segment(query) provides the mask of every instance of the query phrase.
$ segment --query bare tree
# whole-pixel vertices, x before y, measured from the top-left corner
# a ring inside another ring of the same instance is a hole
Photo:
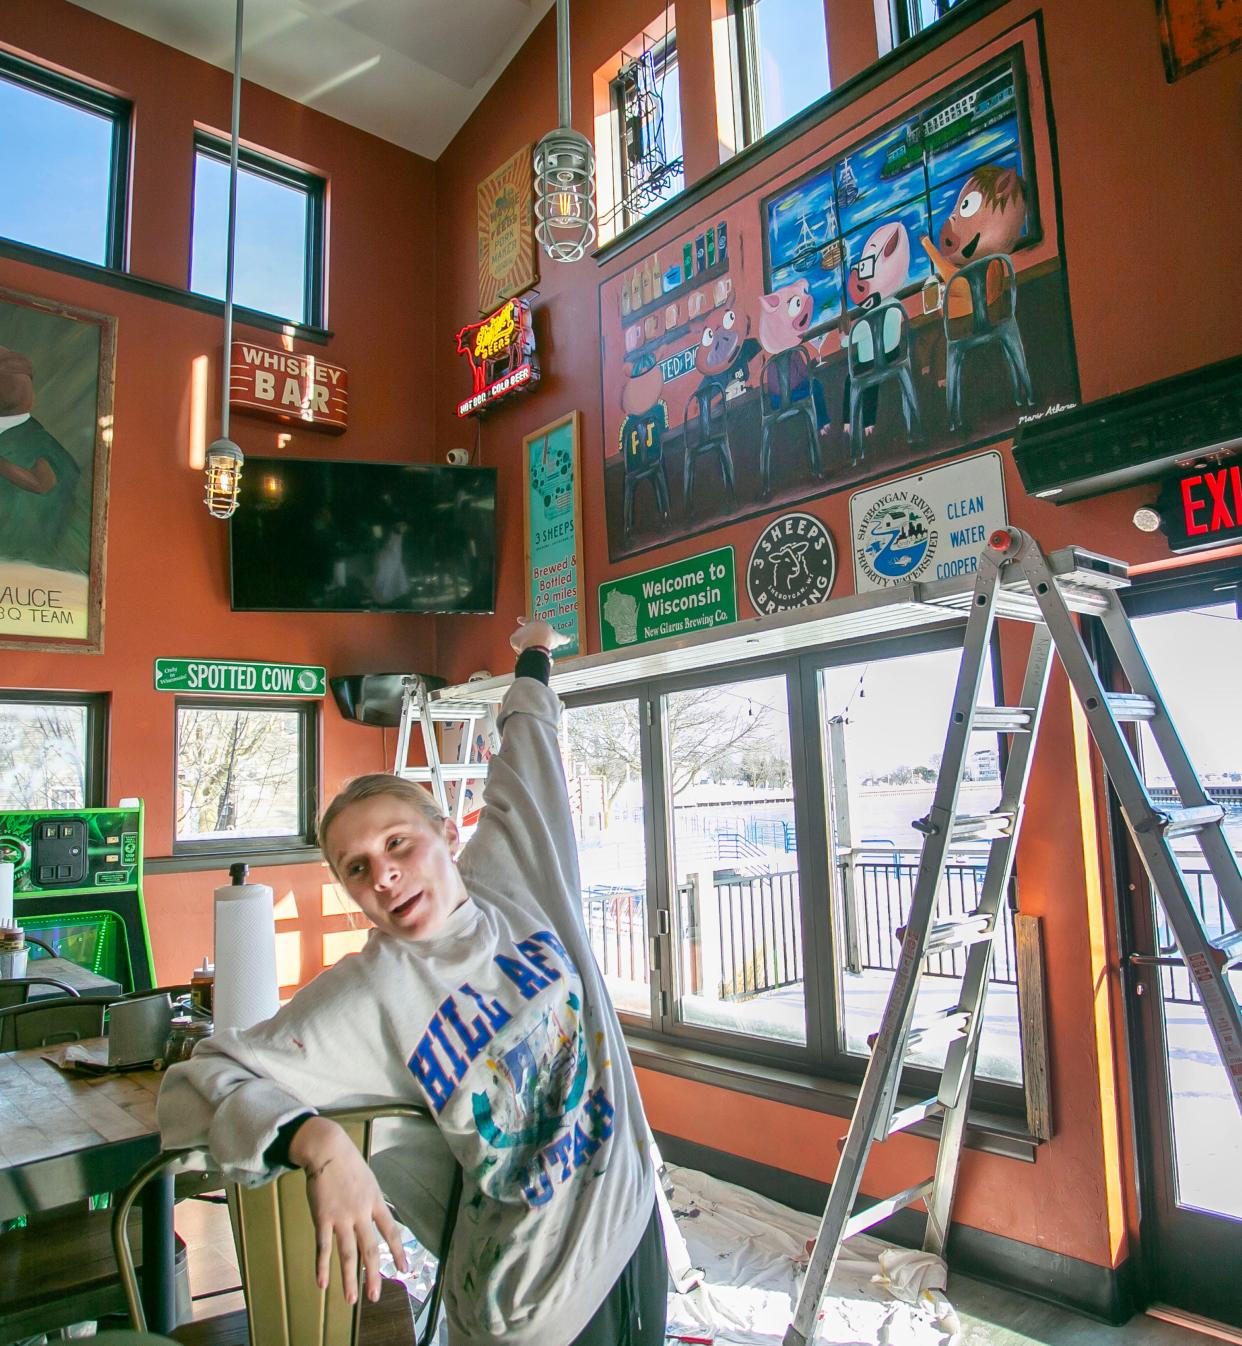
[[[182,709],[178,713],[177,832],[179,836],[234,831],[253,834],[256,830],[287,831],[296,826],[297,800],[290,798],[288,786],[296,780],[298,768],[298,716],[288,712],[259,710]]]
[[[18,809],[79,807],[84,803],[86,736],[86,714],[82,707],[47,703],[11,703],[0,718],[0,805]]]

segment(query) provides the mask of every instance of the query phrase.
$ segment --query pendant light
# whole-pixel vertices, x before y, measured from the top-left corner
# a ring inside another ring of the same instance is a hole
[[[229,438],[231,382],[231,358],[239,138],[243,17],[244,0],[236,0],[228,206],[226,241],[225,315],[222,379],[221,435],[207,448],[205,463],[206,485],[205,501],[210,514],[215,518],[228,519],[237,507],[239,486],[244,456],[239,446]]]
[[[545,254],[552,260],[566,262],[579,261],[596,237],[594,177],[595,159],[592,144],[571,126],[571,104],[569,0],[556,0],[557,28],[559,126],[540,141],[534,154],[536,237]]]

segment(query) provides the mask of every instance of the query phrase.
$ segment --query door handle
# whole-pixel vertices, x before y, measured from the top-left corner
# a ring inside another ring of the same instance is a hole
[[[1131,953],[1128,960],[1131,966],[1141,967],[1156,966],[1162,967],[1167,966],[1180,967],[1185,965],[1184,959],[1179,955],[1168,955],[1162,954],[1158,955]]]

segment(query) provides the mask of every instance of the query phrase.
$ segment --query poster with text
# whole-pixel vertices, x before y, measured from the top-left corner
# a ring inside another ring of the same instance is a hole
[[[542,619],[567,638],[568,643],[556,649],[558,659],[575,655],[581,651],[579,549],[580,490],[579,485],[579,412],[574,412],[524,438],[523,457],[526,474],[525,490],[527,610],[531,620]]]
[[[1077,404],[1079,389],[1058,221],[1056,172],[1037,18],[1023,23],[847,133],[825,141],[826,125],[806,132],[803,161],[713,209],[664,245],[626,260],[600,287],[605,513],[613,562],[732,522],[1011,438],[1019,425]]]
[[[531,147],[526,145],[478,185],[477,200],[479,311],[483,315],[496,308],[503,299],[518,296],[538,279],[533,231],[533,164]]]
[[[16,293],[0,290],[0,647],[92,652],[101,650],[107,466],[112,426],[112,388],[116,319]]]

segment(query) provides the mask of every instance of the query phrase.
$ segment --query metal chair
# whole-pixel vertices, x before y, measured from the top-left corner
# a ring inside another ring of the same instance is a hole
[[[863,398],[870,389],[878,391],[886,383],[895,381],[900,391],[908,439],[913,441],[923,437],[919,406],[913,379],[912,346],[908,317],[900,301],[888,301],[868,310],[855,310],[847,338],[848,366],[850,385],[850,447],[852,464],[861,460],[865,451]]]
[[[638,485],[645,480],[651,483],[661,520],[664,524],[668,524],[670,509],[667,475],[663,459],[662,443],[653,427],[650,444],[644,443],[640,429],[634,431],[634,442],[628,445],[623,453],[623,535],[628,538],[633,528],[635,500]],[[627,417],[627,425],[642,418]],[[630,438],[623,433],[623,444]]]
[[[1020,331],[1016,319],[1017,281],[1012,259],[1006,254],[990,254],[973,260],[952,275],[947,282],[943,306],[943,322],[946,351],[946,394],[949,428],[954,431],[963,428],[962,403],[962,372],[966,354],[993,343],[999,344],[1007,365],[1015,405],[1034,405],[1034,394]],[[954,327],[965,323],[960,304],[954,306],[954,317],[950,316],[950,298],[963,287],[967,287],[969,302],[969,326],[966,332],[954,336]],[[994,316],[992,309],[998,303],[1000,312]]]
[[[760,374],[759,385],[761,390],[760,499],[767,499],[771,493],[771,460],[773,436],[782,424],[791,423],[804,429],[809,462],[813,475],[818,478],[823,472],[815,410],[814,385],[808,358],[800,346],[771,355],[765,362]],[[810,379],[810,395],[801,392]]]
[[[728,440],[727,402],[723,386],[715,380],[705,380],[689,397],[683,417],[682,437],[683,451],[683,511],[687,520],[691,514],[697,458],[704,454],[715,454],[720,462],[723,483],[731,505],[736,503],[733,460]],[[697,437],[692,437],[691,427],[697,427]]]
[[[227,1184],[252,1343],[268,1346],[357,1346],[364,1296],[351,1306],[345,1299],[335,1249],[327,1289],[321,1291],[315,1283],[316,1245],[306,1197],[304,1172],[295,1169],[258,1188]],[[146,1183],[163,1177],[214,1168],[210,1155],[203,1149],[167,1150],[145,1164],[119,1199],[113,1214],[113,1244],[132,1324],[141,1332],[147,1329],[128,1233],[128,1215]],[[372,1108],[335,1110],[322,1114],[342,1124],[368,1161],[371,1157],[374,1122],[391,1118],[429,1118],[428,1110],[411,1105],[390,1105]],[[442,1293],[443,1264],[455,1225],[461,1191],[461,1172],[457,1169],[438,1251],[440,1262],[427,1304],[419,1346],[429,1346],[435,1335]]]
[[[82,997],[72,992],[67,996],[27,1002],[0,1009],[0,1051],[11,1051],[50,1046],[102,1036],[107,1008],[116,1001],[114,997]]]
[[[0,979],[0,1010],[22,1005],[28,1001],[31,988],[40,985],[52,986],[63,996],[78,997],[79,992],[64,982],[54,978],[35,976]]]

